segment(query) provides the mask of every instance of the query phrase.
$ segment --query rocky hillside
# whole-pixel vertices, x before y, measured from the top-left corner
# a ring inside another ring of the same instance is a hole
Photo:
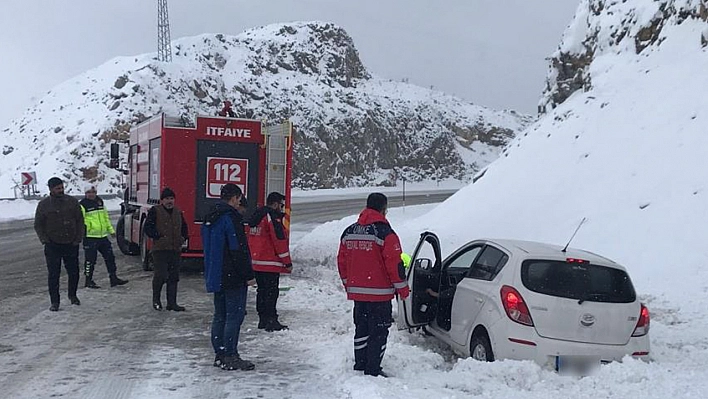
[[[656,0],[644,2],[639,7],[636,1],[618,0],[582,0],[574,18],[567,30],[558,49],[551,57],[550,70],[545,90],[539,105],[539,112],[544,113],[556,107],[578,90],[589,91],[593,88],[593,73],[604,72],[600,68],[601,59],[611,59],[618,54],[627,57],[640,56],[649,57],[649,53],[659,48],[662,44],[678,27],[685,23],[708,23],[708,0]],[[708,45],[708,26],[683,39],[689,42],[695,42],[705,49]],[[591,69],[594,61],[596,70]]]
[[[233,36],[209,34],[173,41],[174,62],[167,64],[156,61],[153,54],[116,58],[52,89],[35,105],[1,132],[0,173],[0,196],[10,188],[23,170],[36,170],[41,183],[53,174],[63,176],[76,186],[88,181],[98,184],[101,191],[110,192],[120,189],[120,176],[107,167],[107,143],[114,139],[123,139],[130,126],[160,112],[191,119],[197,114],[215,114],[223,100],[232,100],[240,117],[263,119],[274,122],[289,118],[297,125],[294,168],[295,185],[303,188],[336,187],[370,184],[389,184],[393,178],[405,176],[410,180],[445,178],[464,179],[495,159],[504,145],[532,119],[512,112],[498,112],[468,103],[457,98],[404,83],[377,78],[362,64],[352,39],[342,28],[329,23],[307,22],[264,26]]]

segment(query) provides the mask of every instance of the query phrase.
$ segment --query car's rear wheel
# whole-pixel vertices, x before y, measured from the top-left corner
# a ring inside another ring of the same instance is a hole
[[[472,358],[479,361],[490,362],[494,361],[494,355],[492,350],[490,341],[485,331],[481,330],[476,332],[473,336],[471,340],[470,347],[470,354]]]

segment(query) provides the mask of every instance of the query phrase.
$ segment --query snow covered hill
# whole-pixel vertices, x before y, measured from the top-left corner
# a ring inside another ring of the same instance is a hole
[[[295,185],[304,188],[350,186],[383,182],[397,176],[413,180],[443,178],[464,179],[497,158],[501,148],[532,119],[512,112],[493,111],[442,93],[374,77],[361,62],[351,37],[341,28],[331,23],[315,22],[267,25],[235,36],[209,34],[181,39],[173,42],[174,60],[171,64],[156,62],[153,54],[116,58],[54,88],[35,105],[1,132],[0,171],[0,197],[6,196],[21,171],[35,170],[42,185],[53,174],[66,177],[74,188],[86,181],[96,182],[104,193],[118,190],[118,175],[107,168],[107,144],[111,139],[122,138],[131,125],[161,111],[189,119],[198,114],[215,114],[223,100],[232,100],[239,116],[259,118],[274,122],[289,118],[296,123],[298,135],[295,142]]]
[[[509,362],[484,366],[468,359],[452,364],[450,371],[430,359],[437,350],[426,349],[417,335],[399,339],[412,344],[405,349],[397,347],[383,366],[413,377],[406,382],[406,393],[424,389],[445,392],[451,397],[586,398],[667,398],[702,397],[708,388],[708,373],[704,365],[708,349],[708,316],[704,308],[708,300],[708,171],[705,161],[708,149],[708,2],[693,0],[583,0],[557,51],[553,56],[549,84],[541,102],[547,114],[512,141],[501,157],[476,177],[476,181],[424,216],[394,224],[408,252],[412,251],[421,231],[432,230],[442,238],[444,254],[448,254],[460,244],[481,237],[515,238],[565,244],[582,218],[588,218],[572,245],[608,256],[627,267],[642,301],[646,303],[652,314],[652,363],[631,360],[603,367],[599,375],[578,380],[558,376],[527,363]],[[352,218],[318,228],[293,251],[297,261],[323,264],[321,275],[331,270],[331,285],[338,286],[333,260],[340,232]],[[405,397],[396,393],[396,385],[378,384],[369,397]]]

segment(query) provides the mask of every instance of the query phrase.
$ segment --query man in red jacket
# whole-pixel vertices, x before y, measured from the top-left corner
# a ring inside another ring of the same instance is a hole
[[[276,307],[279,294],[279,277],[281,273],[292,273],[292,261],[290,257],[288,236],[283,224],[285,204],[285,196],[277,192],[272,192],[267,197],[266,206],[257,209],[251,217],[249,224],[250,228],[248,238],[252,259],[252,264],[257,284],[257,310],[259,317],[258,328],[269,332],[287,329],[287,327],[279,322]]]
[[[409,294],[409,288],[405,279],[405,271],[401,257],[401,245],[398,237],[385,217],[387,210],[387,197],[379,192],[368,195],[366,208],[361,213],[357,222],[348,227],[342,234],[337,260],[339,273],[349,300],[354,300],[354,322],[356,326],[354,340],[354,355],[355,359],[354,370],[363,371],[365,375],[386,377],[381,368],[381,362],[385,351],[389,328],[392,323],[392,308],[391,301],[397,292],[404,300]]]

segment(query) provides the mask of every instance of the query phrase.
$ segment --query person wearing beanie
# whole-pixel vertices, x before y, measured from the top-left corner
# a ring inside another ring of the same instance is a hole
[[[267,197],[266,206],[260,207],[254,212],[249,221],[249,238],[253,267],[257,284],[257,310],[259,317],[258,328],[268,332],[284,330],[289,328],[279,322],[276,306],[279,295],[279,284],[280,274],[289,274],[292,270],[292,261],[290,257],[289,242],[286,230],[282,222],[285,216],[285,196],[277,192],[271,192]]]
[[[381,368],[381,364],[387,343],[388,329],[392,323],[392,308],[391,301],[396,293],[403,299],[407,298],[410,292],[405,277],[405,269],[401,256],[402,252],[399,238],[391,227],[385,216],[387,212],[387,197],[379,192],[368,195],[366,207],[360,214],[357,222],[345,229],[341,237],[337,260],[339,274],[347,294],[347,298],[354,301],[354,321],[355,325],[354,346],[354,370],[364,371],[365,375],[386,377]]]
[[[40,241],[44,246],[44,250],[48,272],[48,288],[51,302],[50,311],[59,311],[60,297],[59,291],[62,260],[68,276],[68,296],[72,304],[81,305],[77,295],[79,276],[79,261],[78,256],[79,246],[84,236],[85,229],[83,215],[78,201],[71,196],[64,194],[64,183],[59,177],[52,177],[48,182],[50,196],[40,201],[36,209],[34,221],[34,228]]]
[[[97,194],[97,189],[92,185],[88,185],[85,190],[85,197],[79,202],[83,214],[85,226],[85,236],[83,240],[84,255],[85,261],[84,265],[85,283],[85,287],[95,289],[101,288],[93,281],[93,275],[99,251],[104,259],[109,276],[111,288],[113,287],[126,284],[129,281],[118,278],[116,274],[116,263],[111,243],[108,236],[116,234],[102,199]]]
[[[145,234],[154,241],[150,253],[154,267],[153,279],[152,283],[153,291],[152,305],[154,309],[159,311],[163,309],[161,298],[162,287],[166,284],[167,288],[166,293],[167,304],[166,309],[173,311],[185,311],[184,307],[177,304],[177,293],[182,246],[188,238],[188,227],[183,214],[175,205],[175,192],[167,186],[162,191],[160,197],[160,204],[153,206],[148,212],[144,227]]]
[[[204,274],[206,290],[214,294],[214,312],[211,331],[211,340],[215,355],[214,366],[227,370],[251,370],[255,367],[252,362],[241,359],[238,350],[239,331],[244,318],[247,298],[247,287],[255,284],[254,273],[252,267],[248,242],[244,228],[243,219],[238,209],[243,198],[241,188],[229,182],[222,187],[220,196],[221,200],[215,204],[205,218],[201,230],[204,252]]]

